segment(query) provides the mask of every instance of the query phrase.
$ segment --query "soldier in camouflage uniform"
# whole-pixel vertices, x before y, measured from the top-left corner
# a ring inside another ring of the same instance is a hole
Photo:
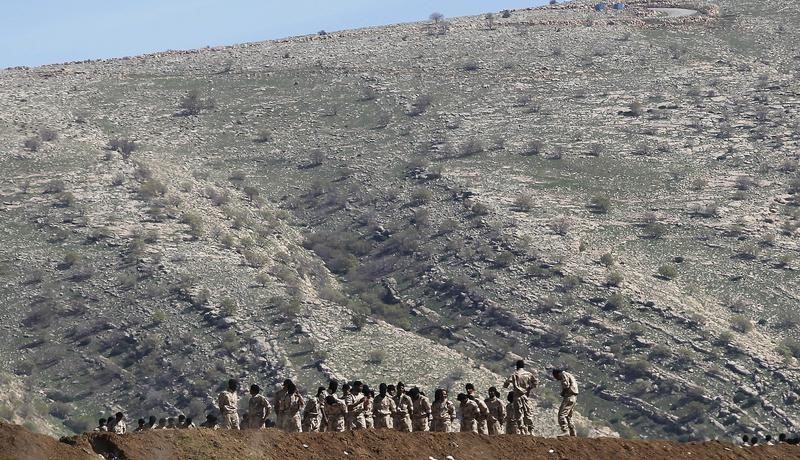
[[[374,414],[373,416],[374,407],[373,403],[375,395],[374,396],[374,391],[370,389],[367,385],[364,385],[362,392],[364,396],[363,411],[365,422],[365,427],[368,429],[374,429]]]
[[[222,424],[221,428],[226,429],[233,429],[237,430],[241,427],[239,426],[238,405],[238,396],[239,382],[235,379],[229,379],[227,390],[221,392],[218,398],[218,404],[220,413],[222,417]]]
[[[326,403],[325,412],[327,417],[328,423],[327,431],[336,432],[345,432],[345,419],[347,412],[347,407],[343,402],[332,395],[328,395],[326,398]]]
[[[412,401],[411,420],[412,418],[412,428],[414,432],[424,432],[429,431],[431,412],[431,406],[427,397],[421,394],[419,388],[413,387],[409,392],[409,396]]]
[[[457,396],[457,400],[460,402],[461,422],[460,432],[469,432],[478,433],[478,427],[476,418],[479,416],[480,410],[476,402],[466,394],[461,393]]]
[[[393,398],[395,403],[395,416],[394,427],[397,431],[406,432],[412,432],[411,413],[413,407],[413,403],[410,397],[405,393],[405,384],[399,381],[395,389],[396,393]]]
[[[488,426],[487,422],[489,415],[488,408],[482,398],[479,397],[472,382],[465,385],[466,394],[472,398],[475,401],[479,408],[479,413],[476,419],[478,427],[478,432],[481,434],[488,434]]]
[[[278,390],[273,397],[273,405],[276,419],[275,424],[276,428],[286,430],[286,409],[284,406],[284,402],[286,395],[287,384],[291,382],[290,378],[283,381],[282,388]]]
[[[282,401],[282,407],[284,410],[284,429],[288,432],[302,432],[302,414],[305,404],[303,397],[299,393],[295,385],[292,381],[287,379],[284,386],[285,394]]]
[[[524,369],[525,364],[523,360],[516,361],[516,370],[507,379],[504,384],[504,388],[508,388],[514,393],[515,403],[517,406],[513,412],[522,412],[522,424],[520,424],[520,430],[524,427],[527,432],[533,433],[533,411],[531,405],[530,397],[532,390],[538,386],[538,379],[531,373]]]
[[[325,392],[325,387],[319,387],[317,392],[316,397],[310,397],[305,406],[303,413],[303,423],[302,428],[303,432],[316,432],[320,431],[320,426],[322,418],[322,408],[324,404]]]
[[[523,419],[523,415],[521,411],[521,407],[515,401],[515,395],[513,392],[509,392],[507,398],[508,402],[506,405],[506,434],[527,434],[527,430],[522,419]]]
[[[502,400],[499,399],[500,394],[495,387],[490,387],[488,391],[489,397],[484,401],[488,409],[489,417],[488,415],[487,424],[489,435],[499,435],[504,433],[506,413],[505,405]]]
[[[346,425],[348,430],[360,430],[366,428],[366,422],[364,414],[364,405],[363,384],[359,381],[353,382],[352,391],[349,385],[343,385],[343,393],[346,387],[348,388],[343,397],[347,410]]]
[[[384,383],[379,384],[379,394],[375,398],[373,402],[373,415],[375,428],[382,428],[393,429],[393,424],[394,414],[396,410],[396,407],[393,399],[388,392],[388,386]]]
[[[250,388],[250,394],[251,396],[248,402],[247,427],[253,429],[264,429],[267,418],[272,410],[272,407],[268,400],[260,393],[261,389],[258,385],[253,384]]]
[[[553,377],[561,383],[561,394],[562,400],[558,412],[558,422],[562,435],[577,436],[576,431],[572,419],[573,414],[579,391],[577,382],[574,376],[570,373],[560,369],[553,369]]]
[[[431,407],[432,415],[432,424],[431,431],[438,432],[454,432],[456,416],[454,404],[447,398],[447,390],[439,388],[434,392],[434,401]]]

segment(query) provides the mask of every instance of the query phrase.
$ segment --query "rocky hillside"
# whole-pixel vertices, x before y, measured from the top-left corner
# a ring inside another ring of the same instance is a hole
[[[407,382],[427,388],[499,385],[520,356],[546,381],[538,393],[540,435],[552,434],[557,386],[545,379],[547,366],[568,366],[582,382],[582,435],[607,425],[624,435],[700,439],[795,427],[800,397],[798,283],[800,93],[797,2],[725,0],[716,5],[634,1],[623,11],[596,12],[585,2],[475,17],[330,33],[229,47],[0,71],[0,306],[4,314],[0,358],[3,393],[0,417],[54,433],[84,430],[108,412],[203,415],[227,376],[269,387],[290,376],[309,392],[330,378]]]

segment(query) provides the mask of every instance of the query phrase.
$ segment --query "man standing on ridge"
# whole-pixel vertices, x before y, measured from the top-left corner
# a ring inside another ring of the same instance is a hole
[[[522,414],[522,420],[518,420],[519,429],[522,431],[523,425],[528,434],[533,434],[533,421],[531,405],[529,399],[531,391],[538,386],[538,379],[531,373],[524,369],[525,365],[523,360],[516,361],[516,370],[506,380],[504,384],[504,388],[509,388],[514,395],[514,402],[515,406],[514,411],[515,414]]]
[[[468,382],[465,386],[466,394],[472,398],[478,406],[479,410],[476,420],[479,434],[489,434],[488,429],[488,425],[489,411],[487,406],[483,399],[479,397],[475,389],[474,384]]]
[[[558,411],[558,423],[563,436],[576,436],[575,428],[572,422],[572,418],[577,398],[579,391],[577,382],[575,378],[572,374],[560,369],[552,369],[553,377],[561,383],[561,393],[562,401]]]
[[[260,429],[264,428],[267,419],[272,409],[272,407],[268,400],[260,393],[260,387],[254,383],[250,388],[250,394],[251,396],[248,402],[247,427],[254,429]]]
[[[238,406],[238,395],[239,383],[237,379],[229,379],[227,389],[219,394],[218,401],[219,410],[222,418],[221,422],[222,422],[221,428],[226,429],[240,429],[239,423]]]

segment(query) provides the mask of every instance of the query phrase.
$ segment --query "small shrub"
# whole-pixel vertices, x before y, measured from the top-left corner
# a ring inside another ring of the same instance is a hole
[[[553,220],[550,225],[551,229],[557,234],[563,236],[567,235],[570,229],[572,224],[571,224],[570,220],[564,217],[560,217]]]
[[[524,212],[529,212],[533,209],[535,205],[535,201],[532,195],[528,194],[519,194],[515,199],[513,205],[515,209]]]
[[[407,113],[408,115],[413,117],[422,115],[432,104],[432,100],[431,96],[423,94],[424,95],[420,95],[411,103],[409,111]]]
[[[526,143],[523,148],[522,152],[521,152],[523,156],[536,156],[540,155],[543,151],[544,146],[542,141],[537,140],[533,140]]]
[[[356,313],[356,314],[351,315],[351,321],[353,328],[357,331],[361,331],[366,324],[367,324],[368,318],[365,314]]]
[[[459,151],[460,156],[465,157],[474,155],[480,153],[484,151],[484,147],[482,142],[474,138],[470,138],[465,143],[460,146]]]
[[[615,262],[612,254],[610,253],[606,253],[601,256],[600,261],[601,264],[606,267],[610,267],[614,265]]]
[[[624,280],[624,276],[619,272],[612,272],[607,275],[606,282],[607,285],[617,287],[622,284]]]
[[[471,211],[474,215],[479,216],[483,216],[488,214],[489,212],[489,207],[486,205],[482,203],[476,203],[471,207]]]
[[[24,148],[25,148],[32,152],[36,152],[40,149],[41,145],[41,140],[37,137],[31,137],[33,138],[26,139],[23,144]]]
[[[631,359],[625,361],[623,365],[623,370],[627,378],[631,380],[644,377],[650,372],[651,366],[649,362],[645,360],[641,359]]]
[[[505,9],[501,11],[501,18],[506,19],[510,18],[512,15],[511,11],[509,9]]]
[[[376,351],[371,351],[368,356],[368,362],[371,364],[380,364],[384,361],[386,357],[386,353],[382,350],[374,350]]]
[[[643,115],[645,110],[643,105],[639,102],[635,101],[628,105],[629,110],[629,114],[636,117],[639,117]]]
[[[431,200],[433,195],[431,191],[427,188],[423,187],[417,187],[411,194],[411,204],[414,206],[418,206],[426,204]]]
[[[590,199],[589,206],[590,211],[594,213],[603,214],[607,213],[610,209],[611,203],[610,199],[607,196],[602,195],[598,196],[595,196]]]
[[[665,264],[659,267],[657,272],[659,277],[668,280],[672,280],[678,277],[678,271],[676,267],[672,265]]]
[[[229,297],[224,297],[220,302],[220,311],[226,316],[232,316],[236,314],[238,310],[238,303],[233,299]]]
[[[753,187],[754,183],[753,179],[748,176],[738,176],[735,180],[734,184],[735,188],[742,191],[746,191]]]
[[[55,141],[58,137],[58,136],[57,132],[51,129],[43,128],[45,129],[41,129],[39,133],[39,137],[42,141],[46,142],[50,142]]]
[[[742,334],[746,334],[754,330],[754,325],[752,321],[748,318],[742,315],[737,315],[732,318],[730,323],[733,330]]]
[[[479,64],[475,61],[468,61],[464,63],[463,63],[461,67],[463,71],[471,72],[479,70]]]
[[[255,143],[267,143],[271,142],[273,139],[272,135],[269,131],[265,130],[261,130],[263,131],[259,131],[254,139]]]
[[[179,110],[178,115],[183,116],[193,116],[198,115],[203,111],[213,109],[215,105],[213,99],[206,98],[202,98],[198,90],[191,90],[179,101]]]
[[[108,148],[110,150],[119,152],[125,159],[129,158],[132,153],[137,150],[138,146],[133,140],[122,138],[112,138],[109,142]]]
[[[616,311],[621,309],[627,307],[628,301],[623,295],[619,293],[615,293],[608,298],[603,309],[607,310]]]
[[[605,151],[605,147],[601,144],[598,143],[594,143],[590,145],[588,154],[594,157],[598,157]]]

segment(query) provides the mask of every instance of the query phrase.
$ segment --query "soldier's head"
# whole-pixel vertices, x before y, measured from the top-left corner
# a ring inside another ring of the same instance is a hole
[[[167,420],[167,426],[174,427],[175,425],[175,420],[173,417],[169,417]]]
[[[137,424],[138,422],[138,427],[144,427],[146,423],[146,420],[143,418],[139,418]]]
[[[408,393],[412,400],[418,400],[420,396],[420,392],[419,388],[415,387],[412,387],[408,392]]]
[[[366,396],[370,396],[373,392],[372,391],[368,385],[361,385],[361,393]]]
[[[316,395],[318,397],[324,393],[326,389],[325,387],[318,387],[318,389]]]
[[[785,443],[787,440],[787,434],[785,433],[780,433],[778,437],[778,441],[781,443]]]
[[[560,380],[563,376],[563,370],[561,369],[555,368],[552,370],[552,374],[554,378]]]
[[[362,392],[364,386],[362,382],[357,380],[352,383],[352,390],[354,394],[357,394]]]
[[[186,416],[182,414],[178,416],[178,423],[181,425],[185,424],[186,420]]]
[[[115,415],[115,417],[116,421],[120,421],[123,420],[124,416],[123,412],[117,412]]]
[[[755,446],[759,441],[759,438],[754,436],[754,437],[751,438],[750,443],[750,444]]]
[[[444,401],[446,394],[445,390],[441,388],[435,390],[434,395],[434,401]]]
[[[328,394],[330,395],[326,396],[325,401],[327,405],[332,405],[336,404],[337,401],[335,396],[332,394]]]
[[[151,415],[150,417],[149,415],[149,419],[148,421],[150,426],[154,426],[156,424],[157,420],[156,416]]]
[[[475,389],[474,384],[470,383],[468,383],[465,385],[465,389],[468,395],[474,393],[475,391]]]
[[[490,387],[488,390],[488,395],[491,397],[499,397],[500,395],[496,387]]]
[[[259,386],[255,384],[254,384],[250,386],[250,394],[254,396],[260,393],[261,390]]]
[[[192,419],[191,417],[187,417],[184,424],[186,427],[190,427],[192,424]]]
[[[768,434],[768,435],[765,436],[765,441],[767,442],[771,442],[772,440],[772,436]]]
[[[158,425],[164,427],[162,426],[166,426],[167,421],[166,418],[160,418],[158,421]]]
[[[105,426],[107,422],[107,419],[105,418],[100,418],[98,422],[98,426]]]
[[[328,387],[328,390],[330,394],[335,394],[338,390],[338,381],[334,380],[330,380]]]
[[[397,386],[396,384],[396,389],[397,393],[402,394],[406,393],[405,392],[405,386],[403,382],[398,382]]]
[[[387,393],[390,395],[394,396],[396,390],[394,385],[390,384],[387,387]]]
[[[342,386],[342,390],[343,394],[349,394],[351,389],[351,388],[350,384],[346,383],[345,382]]]
[[[525,365],[524,360],[521,359],[516,361],[516,369],[523,369]]]
[[[507,399],[509,403],[513,403],[515,399],[515,395],[513,392],[509,392],[507,396]]]
[[[380,383],[379,386],[379,393],[381,396],[385,396],[387,393],[387,388],[388,388],[386,383]]]
[[[286,390],[287,394],[291,395],[295,393],[297,390],[296,386],[292,380],[288,379],[284,382],[284,389]]]
[[[239,381],[236,379],[229,379],[228,382],[228,387],[227,385],[228,390],[234,392],[238,390],[239,388]]]
[[[463,393],[459,393],[456,399],[463,404],[464,403],[468,400],[468,396],[467,395]]]

